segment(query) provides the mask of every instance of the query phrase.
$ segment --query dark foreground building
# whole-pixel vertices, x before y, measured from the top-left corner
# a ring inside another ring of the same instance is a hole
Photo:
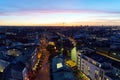
[[[75,77],[71,69],[64,64],[64,57],[59,55],[53,58],[51,64],[52,62],[51,67],[51,80],[75,80]]]

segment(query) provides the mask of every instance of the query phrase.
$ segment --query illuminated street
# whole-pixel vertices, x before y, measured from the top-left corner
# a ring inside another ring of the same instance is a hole
[[[104,56],[116,61],[120,62],[120,59],[115,58],[105,54],[106,53],[104,53],[97,51],[97,53]]]
[[[120,0],[0,0],[0,80],[120,80]]]
[[[42,59],[43,63],[42,61],[42,65],[41,69],[40,69],[36,79],[34,80],[50,80],[50,72],[49,71],[50,67],[48,61],[48,59],[49,55],[46,56],[46,54],[43,60]],[[44,53],[48,53],[45,49],[43,52]]]
[[[42,38],[41,41],[41,47],[40,48],[43,55],[43,60],[41,61],[42,63],[41,67],[39,71],[35,80],[50,80],[50,70],[49,72],[50,68],[49,61],[48,62],[49,54],[49,53],[46,48],[47,47],[47,43],[45,38]]]

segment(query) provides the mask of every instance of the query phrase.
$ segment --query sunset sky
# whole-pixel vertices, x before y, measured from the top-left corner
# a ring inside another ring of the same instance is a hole
[[[38,25],[36,26],[43,25],[81,25],[120,25],[120,0],[0,0],[0,25]]]

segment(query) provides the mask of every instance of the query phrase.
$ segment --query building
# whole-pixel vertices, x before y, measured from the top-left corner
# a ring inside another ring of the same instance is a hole
[[[0,78],[0,80],[2,80],[3,77],[3,80],[26,80],[30,77],[33,76],[29,74],[36,70],[37,67],[36,67],[39,61],[38,52],[38,46],[36,45],[18,45],[18,46],[6,48],[5,46],[3,50],[3,48],[1,48],[0,55],[0,73],[2,74],[2,78]]]
[[[117,68],[116,65],[112,65],[117,61],[114,61],[106,57],[102,56],[91,50],[85,50],[82,52],[78,52],[78,62],[77,60],[78,65],[78,69],[80,70],[87,76],[92,80],[118,80],[120,79],[119,75],[119,71],[120,69]],[[118,62],[117,62],[118,66],[120,63]],[[117,72],[117,76],[116,74]],[[110,75],[111,74],[113,75]]]
[[[76,47],[74,47],[71,51],[71,60],[75,61],[77,64],[77,56]]]
[[[59,56],[55,56],[51,61],[51,70],[50,68],[51,76],[51,80],[75,80],[75,77],[73,73],[71,68],[65,65],[63,57],[60,55]]]
[[[3,72],[4,70],[15,58],[14,56],[6,55],[6,51],[3,50],[3,52],[1,49],[0,54],[0,72]]]
[[[26,64],[24,64],[21,62],[15,62],[17,63],[12,63],[7,66],[4,71],[3,76],[3,80],[27,80],[28,76],[27,78],[27,69],[25,65]],[[19,67],[19,68],[18,69],[18,67]]]

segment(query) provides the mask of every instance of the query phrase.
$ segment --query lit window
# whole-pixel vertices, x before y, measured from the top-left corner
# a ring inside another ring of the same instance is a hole
[[[97,70],[95,70],[95,74],[97,74],[98,76],[99,72],[98,70]]]
[[[96,62],[94,61],[91,62],[95,65],[96,65]]]
[[[99,67],[101,67],[101,64],[99,64]]]
[[[90,67],[88,67],[88,70],[90,70]]]

